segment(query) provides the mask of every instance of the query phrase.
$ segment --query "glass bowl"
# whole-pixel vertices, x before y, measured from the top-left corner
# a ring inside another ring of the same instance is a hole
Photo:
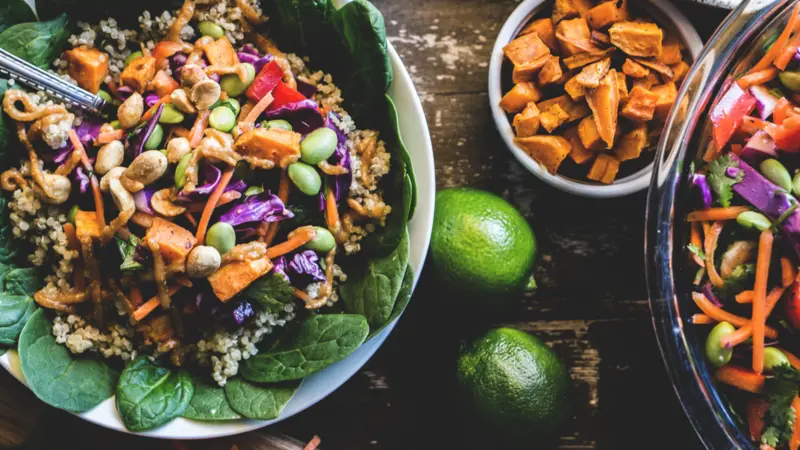
[[[784,28],[794,0],[747,0],[730,14],[709,41],[690,71],[681,89],[659,144],[647,203],[645,248],[649,296],[652,318],[661,353],[676,392],[687,416],[705,446],[710,449],[756,448],[738,417],[728,406],[724,396],[718,391],[704,356],[703,343],[705,330],[691,325],[687,319],[698,310],[690,298],[694,269],[690,268],[685,250],[688,239],[688,226],[683,219],[687,213],[691,194],[687,178],[690,162],[700,158],[699,149],[705,149],[711,132],[708,113],[718,95],[734,79],[752,65],[751,61],[761,56],[764,47]]]

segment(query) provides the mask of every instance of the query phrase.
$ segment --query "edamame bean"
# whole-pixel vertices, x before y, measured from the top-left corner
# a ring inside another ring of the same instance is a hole
[[[327,159],[335,152],[338,142],[337,134],[331,129],[326,127],[322,127],[315,130],[304,138],[300,145],[301,155],[301,160],[309,164],[315,165]]]
[[[314,229],[316,234],[312,240],[305,244],[306,248],[319,252],[327,253],[335,247],[336,243],[334,237],[327,229],[315,226]]]
[[[235,232],[232,226],[225,222],[217,222],[207,230],[206,244],[213,247],[218,250],[221,255],[223,255],[231,250],[236,244],[236,239]]]
[[[114,129],[121,129],[122,127],[122,126],[119,120],[115,120],[109,123]]]
[[[211,37],[215,39],[221,38],[224,34],[223,28],[215,23],[207,21],[203,21],[198,24],[198,29],[202,35]]]
[[[164,124],[177,124],[183,122],[185,116],[171,104],[165,104],[158,122]]]
[[[246,81],[242,81],[237,74],[228,74],[221,77],[219,85],[230,97],[235,97],[242,94],[252,82],[255,77],[256,73],[254,66],[248,63],[243,63],[247,73]]]
[[[779,73],[779,79],[781,83],[787,88],[795,92],[800,92],[800,72],[792,71],[783,71]]]
[[[292,125],[288,121],[280,119],[275,120],[263,121],[262,126],[268,129],[281,129],[289,131],[293,131]]]
[[[800,172],[799,172],[795,174],[795,175],[792,182],[792,191],[795,196],[800,196]]]
[[[163,139],[164,133],[163,127],[157,123],[154,129],[150,136],[147,140],[144,145],[145,150],[155,150],[160,148]]]
[[[763,161],[760,165],[760,171],[764,176],[787,192],[791,192],[792,188],[792,178],[785,166],[776,159],[772,158]]]
[[[259,194],[264,192],[264,191],[263,187],[259,186],[251,186],[246,189],[246,190],[244,194],[246,196],[250,196]]]
[[[228,108],[232,110],[234,114],[238,116],[241,110],[241,106],[239,101],[234,98],[229,98],[219,103],[219,106],[223,106]]]
[[[777,348],[773,347],[768,347],[764,349],[764,369],[767,371],[772,371],[775,367],[786,364],[789,364],[789,361],[787,357],[782,351]]]
[[[209,117],[209,125],[215,129],[224,132],[229,132],[235,126],[236,118],[233,112],[230,108],[223,106],[213,109]]]
[[[124,60],[124,67],[126,67],[134,60],[138,58],[143,56],[143,54],[141,51],[137,51],[132,53]]]
[[[738,215],[736,219],[739,225],[746,229],[756,229],[759,231],[763,231],[771,227],[772,224],[770,220],[764,215],[755,211],[746,211]]]
[[[109,93],[103,90],[99,90],[97,94],[97,95],[108,103],[113,103],[113,99]]]
[[[298,188],[301,191],[307,195],[315,195],[319,193],[321,186],[321,177],[314,167],[301,162],[292,163],[288,168],[288,175],[291,180]]]
[[[70,209],[68,213],[67,219],[71,224],[75,225],[77,212],[79,211],[79,209],[78,205],[73,205]]]
[[[185,184],[187,177],[186,173],[186,169],[192,157],[192,153],[190,152],[183,156],[176,167],[174,178],[175,184],[176,189],[182,189]]]
[[[734,332],[735,330],[733,326],[727,322],[720,322],[712,329],[707,337],[705,345],[705,351],[708,361],[715,367],[719,367],[723,366],[729,362],[733,352],[733,348],[724,348],[721,344],[721,339],[725,336]]]

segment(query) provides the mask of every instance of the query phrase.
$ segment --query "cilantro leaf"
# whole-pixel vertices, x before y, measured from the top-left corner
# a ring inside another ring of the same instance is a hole
[[[764,392],[770,405],[764,417],[765,425],[762,435],[761,442],[775,448],[781,443],[787,441],[791,438],[796,418],[796,412],[792,406],[793,401],[800,391],[800,372],[787,364],[773,368],[773,377],[767,379]]]
[[[245,291],[243,295],[255,301],[267,310],[275,314],[281,312],[286,304],[291,303],[294,298],[294,289],[288,281],[280,274],[272,273],[261,278],[252,283]]]
[[[134,235],[131,235],[128,241],[115,237],[116,242],[123,259],[120,269],[121,270],[126,272],[139,270],[143,268],[142,264],[141,264],[134,259],[135,252],[137,247],[140,243],[140,239]]]
[[[729,155],[724,155],[710,163],[707,178],[708,182],[717,200],[722,207],[730,207],[730,202],[733,197],[732,187],[742,181],[744,174],[740,169],[737,178],[731,178],[726,175],[726,172],[729,167],[739,168],[738,163]]]
[[[706,256],[703,250],[698,246],[695,244],[691,243],[687,245],[687,247],[688,251],[697,256],[702,260],[706,260]]]

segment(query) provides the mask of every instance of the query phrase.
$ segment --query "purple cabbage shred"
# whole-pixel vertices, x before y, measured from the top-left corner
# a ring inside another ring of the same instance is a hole
[[[320,111],[318,105],[314,100],[306,99],[297,102],[289,103],[271,111],[265,112],[265,117],[270,120],[277,119],[282,119],[288,121],[292,126],[293,130],[302,134],[307,134],[325,125],[325,121],[324,117]]]
[[[219,221],[225,222],[235,227],[244,224],[266,222],[276,222],[294,217],[294,214],[288,210],[280,199],[269,191],[266,191],[259,194],[246,197],[238,204],[233,207],[220,217]]]
[[[307,250],[296,254],[292,258],[292,259],[288,264],[289,270],[294,274],[300,276],[306,276],[315,281],[326,281],[326,276],[319,264],[319,257],[313,250]]]

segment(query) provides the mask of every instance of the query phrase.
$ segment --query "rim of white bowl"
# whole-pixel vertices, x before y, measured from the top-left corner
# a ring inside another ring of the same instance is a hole
[[[305,379],[278,419],[267,421],[250,420],[246,419],[223,422],[205,422],[178,418],[156,429],[135,433],[125,428],[116,409],[113,397],[106,400],[92,410],[76,415],[94,424],[120,432],[162,439],[204,439],[228,436],[247,432],[277,423],[303,411],[325,398],[351,378],[374,355],[397,324],[399,317],[346,358]],[[428,249],[433,220],[435,193],[435,175],[432,144],[424,112],[418,94],[409,74],[393,46],[388,44],[390,59],[394,73],[394,80],[389,92],[398,110],[402,137],[412,156],[412,163],[416,176],[418,201],[414,217],[409,223],[411,242],[409,261],[414,273],[414,290],[420,276]],[[16,350],[11,350],[0,357],[0,365],[25,385]]]
[[[649,186],[653,166],[652,162],[640,170],[609,185],[598,185],[560,175],[550,173],[514,143],[514,131],[505,111],[499,106],[502,96],[502,67],[504,59],[503,47],[511,41],[525,24],[551,0],[524,0],[511,14],[502,27],[495,42],[490,59],[488,83],[488,96],[494,122],[507,147],[519,162],[531,173],[545,182],[563,191],[580,196],[599,198],[607,198],[620,197],[644,190]],[[643,8],[654,15],[659,23],[678,34],[694,62],[704,45],[696,30],[686,16],[667,0],[645,0]]]

